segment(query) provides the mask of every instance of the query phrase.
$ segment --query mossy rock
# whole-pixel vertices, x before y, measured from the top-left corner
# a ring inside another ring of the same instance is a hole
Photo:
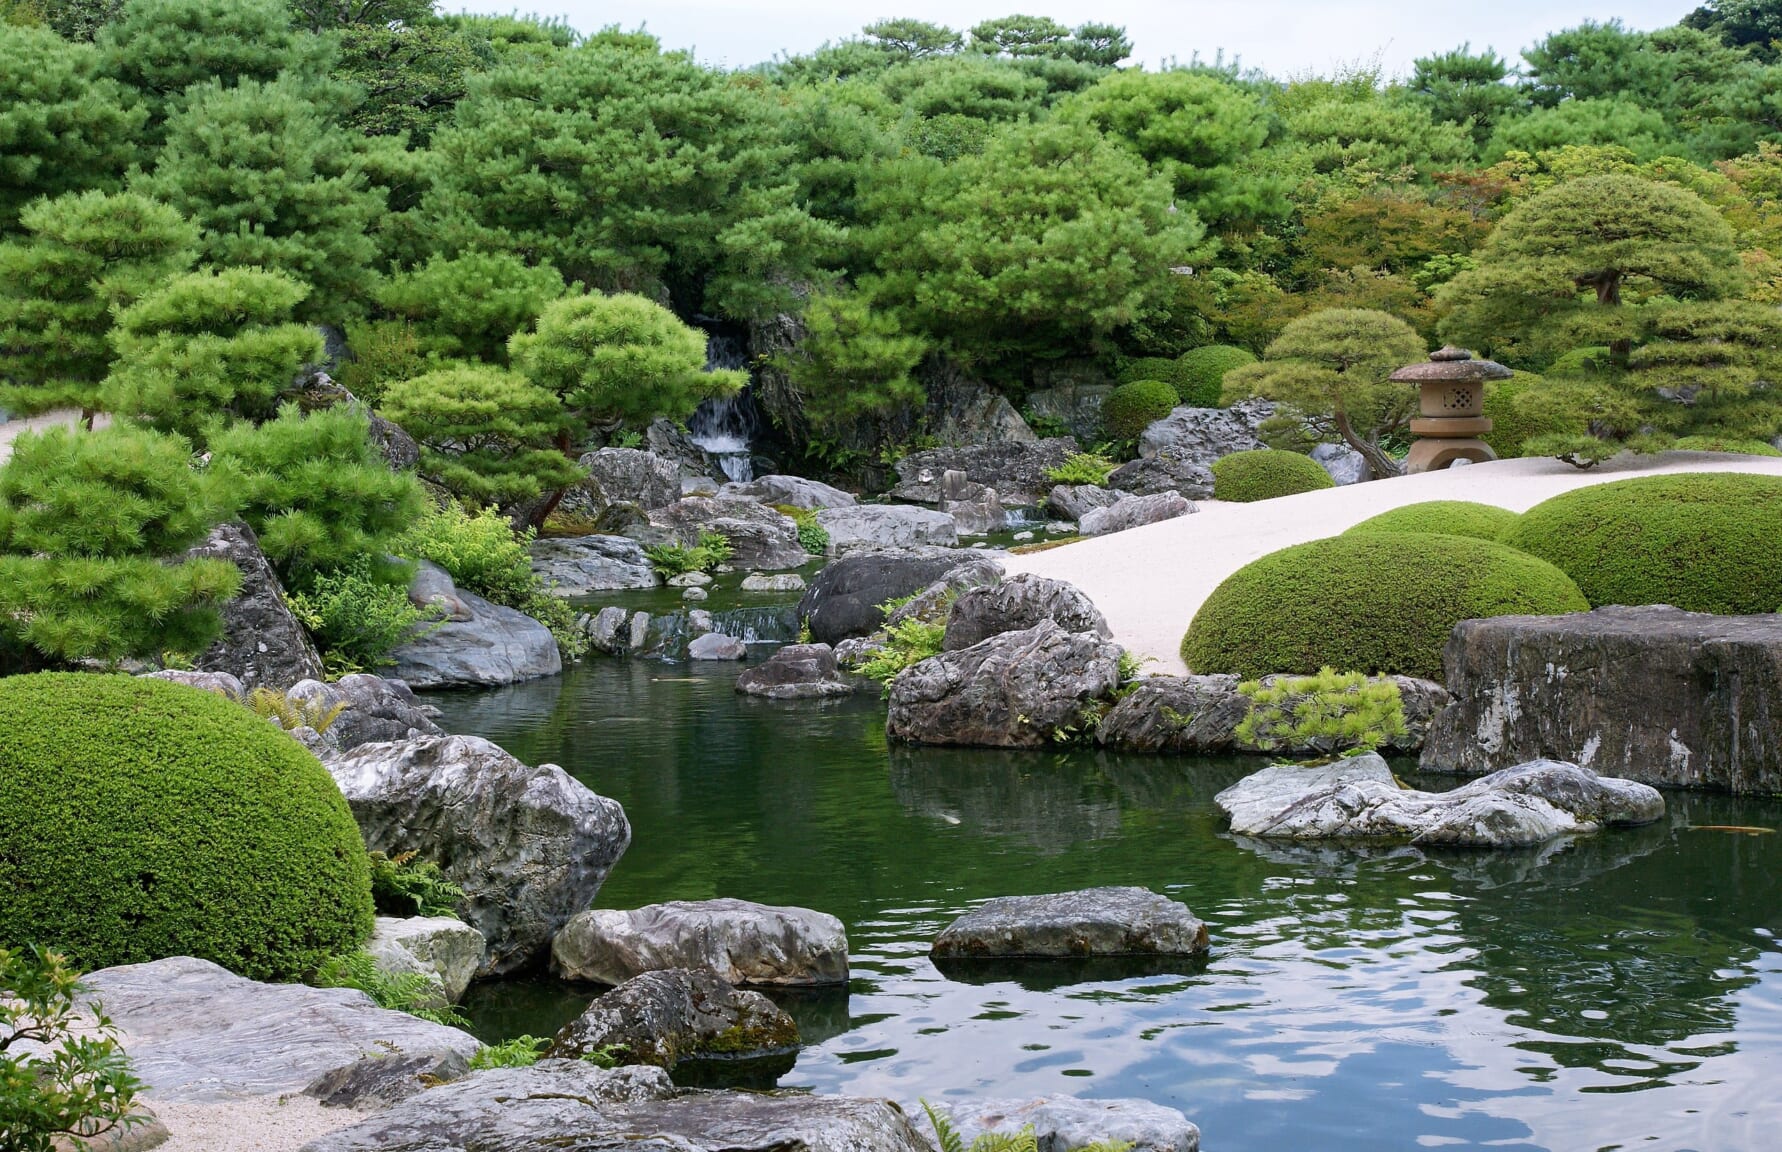
[[[1401,507],[1379,514],[1352,527],[1347,534],[1387,531],[1459,536],[1501,542],[1520,519],[1517,513],[1490,505],[1466,501],[1429,501]]]
[[[1222,402],[1224,376],[1231,370],[1257,361],[1257,357],[1246,349],[1230,345],[1208,345],[1185,352],[1177,361],[1177,372],[1172,379],[1184,404],[1199,407],[1218,407]]]
[[[1646,477],[1583,487],[1545,501],[1525,513],[1505,542],[1566,571],[1594,606],[1668,604],[1691,611],[1721,614],[1771,613],[1782,604],[1782,477],[1724,473],[1686,473]]]
[[[1231,502],[1252,502],[1305,492],[1335,487],[1334,481],[1322,467],[1308,456],[1294,452],[1265,448],[1229,454],[1215,461],[1211,467],[1214,480],[1214,499]]]
[[[296,740],[240,705],[208,692],[159,680],[115,675],[48,673],[0,679],[0,904],[0,946],[36,944],[64,951],[83,970],[184,955],[207,959],[254,980],[288,981],[308,977],[328,955],[354,951],[372,932],[373,910],[366,849],[343,796],[325,768]]]
[[[1311,676],[1324,667],[1375,674],[1399,674],[1442,680],[1442,651],[1455,625],[1462,620],[1509,615],[1553,615],[1587,610],[1589,603],[1571,579],[1550,564],[1500,544],[1468,537],[1395,532],[1362,532],[1314,541],[1263,556],[1227,578],[1202,605],[1182,641],[1181,656],[1195,674],[1233,673],[1250,678],[1277,672]]]
[[[1168,415],[1179,402],[1176,388],[1163,380],[1139,380],[1117,386],[1104,398],[1100,411],[1104,433],[1117,440],[1134,440],[1152,423]]]

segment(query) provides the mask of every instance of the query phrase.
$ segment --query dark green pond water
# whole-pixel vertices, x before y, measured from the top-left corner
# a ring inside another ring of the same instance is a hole
[[[1697,829],[1696,825],[1782,825],[1779,804],[1673,793],[1666,822],[1538,852],[1450,854],[1293,849],[1237,839],[1222,830],[1210,798],[1256,764],[1079,753],[1029,754],[888,748],[878,701],[782,705],[734,695],[735,668],[594,660],[560,678],[482,694],[437,697],[448,729],[488,736],[529,762],[554,761],[627,808],[635,841],[598,897],[602,907],[725,896],[824,909],[847,922],[855,975],[848,993],[785,1000],[809,1043],[780,1085],[894,1097],[1075,1095],[1148,1098],[1186,1111],[1215,1152],[1436,1148],[1761,1150],[1782,1144],[1782,837]],[[941,973],[927,958],[928,941],[953,917],[982,898],[1109,884],[1147,885],[1184,901],[1211,926],[1214,953],[1205,965],[1174,973],[1059,968]],[[580,1011],[592,992],[540,978],[473,989],[470,1010],[484,1038],[550,1031]]]

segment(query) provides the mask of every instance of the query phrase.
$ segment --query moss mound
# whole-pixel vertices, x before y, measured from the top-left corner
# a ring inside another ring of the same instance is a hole
[[[373,915],[366,850],[346,803],[328,772],[297,742],[240,706],[211,693],[163,681],[111,675],[49,673],[0,679],[0,878],[0,945],[42,944],[66,951],[82,970],[185,954],[205,958],[256,980],[305,978],[330,954],[352,951],[371,933]]]
[[[1500,544],[1464,537],[1391,532],[1370,532],[1334,537],[1284,549],[1256,560],[1226,579],[1201,606],[1181,644],[1182,658],[1195,673],[1235,673],[1249,678],[1272,673],[1316,674],[1325,665],[1340,670],[1442,678],[1442,651],[1455,624],[1462,620],[1516,614],[1559,614],[1586,610],[1589,605],[1573,581],[1553,566]]]
[[[1336,486],[1334,481],[1316,461],[1303,454],[1275,449],[1258,449],[1230,454],[1215,461],[1211,468],[1214,479],[1214,498],[1222,501],[1251,502]]]
[[[1257,357],[1246,349],[1229,345],[1208,345],[1185,352],[1177,361],[1177,374],[1172,381],[1176,386],[1184,404],[1200,407],[1214,407],[1222,405],[1223,377],[1231,370],[1257,361]]]
[[[1685,473],[1634,479],[1580,488],[1547,501],[1526,512],[1504,542],[1549,562],[1569,574],[1593,605],[1671,604],[1688,610],[1721,614],[1771,613],[1782,604],[1782,477],[1734,474]]]
[[[1760,440],[1727,438],[1715,436],[1695,435],[1679,438],[1670,445],[1672,450],[1709,452],[1776,457],[1782,457],[1782,452],[1773,445]]]
[[[1180,402],[1176,390],[1172,385],[1162,380],[1139,380],[1118,386],[1107,395],[1101,407],[1101,416],[1104,432],[1117,440],[1135,440],[1151,423],[1166,416]]]
[[[1482,413],[1493,421],[1493,429],[1482,437],[1500,459],[1514,459],[1524,456],[1523,445],[1539,437],[1561,435],[1584,435],[1587,431],[1587,421],[1561,404],[1541,403],[1540,389],[1548,386],[1543,376],[1518,371],[1509,380],[1487,383]]]
[[[1459,536],[1501,542],[1519,520],[1518,514],[1495,506],[1465,501],[1429,501],[1393,509],[1364,521],[1349,529],[1349,534],[1368,532],[1402,532]]]

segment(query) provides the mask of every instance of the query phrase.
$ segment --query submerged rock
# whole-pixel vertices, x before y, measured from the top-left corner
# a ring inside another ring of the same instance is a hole
[[[847,934],[838,918],[808,909],[762,905],[733,898],[694,902],[669,902],[631,910],[594,909],[577,914],[558,934],[552,950],[552,969],[565,978],[617,986],[645,972],[677,968],[711,969],[728,982],[740,985],[820,985],[845,983],[848,977]]]
[[[799,1044],[798,1027],[786,1013],[760,993],[740,990],[709,970],[669,969],[640,974],[599,997],[577,1018],[557,1033],[548,1056],[573,1060],[604,1049],[619,1049],[624,1064],[644,1064],[671,1070],[683,1060],[702,1057],[743,1058],[795,1051]]]
[[[1177,492],[1171,491],[1151,495],[1127,496],[1107,507],[1091,509],[1083,515],[1079,523],[1080,534],[1087,536],[1105,535],[1180,517],[1199,511],[1194,505]]]
[[[782,646],[767,661],[744,670],[735,684],[739,693],[781,700],[830,698],[851,695],[855,687],[842,675],[832,648],[823,644],[798,644]]]
[[[991,899],[953,922],[933,943],[932,955],[938,958],[1015,958],[1159,955],[1192,955],[1208,951],[1207,927],[1184,905],[1141,887],[1106,887],[1073,892]]]
[[[959,651],[998,634],[1028,629],[1048,619],[1072,633],[1092,633],[1105,639],[1112,635],[1104,617],[1083,592],[1067,582],[1031,574],[1019,574],[1005,581],[963,591],[953,602],[947,618],[943,651]]]
[[[953,547],[958,541],[958,529],[953,517],[944,512],[907,505],[856,505],[849,507],[825,509],[817,513],[817,523],[829,534],[829,554],[839,556],[862,549],[904,549],[921,546]]]
[[[222,635],[194,662],[198,671],[226,673],[236,678],[247,692],[261,686],[281,691],[302,680],[322,678],[323,662],[307,632],[291,613],[279,578],[261,551],[252,529],[244,523],[226,523],[213,528],[205,541],[186,552],[184,557],[223,559],[233,564],[243,574],[239,593],[221,607]]]
[[[1200,1130],[1178,1110],[1138,1099],[1086,1099],[1064,1096],[1047,1096],[1029,1100],[978,1100],[962,1103],[942,1099],[929,1105],[946,1119],[967,1147],[986,1134],[1013,1137],[1031,1127],[1039,1152],[1069,1152],[1095,1144],[1128,1145],[1132,1152],[1199,1152]]]
[[[577,597],[598,591],[655,588],[661,581],[641,547],[636,541],[623,536],[592,535],[572,538],[547,538],[534,540],[528,547],[533,572],[560,596]]]

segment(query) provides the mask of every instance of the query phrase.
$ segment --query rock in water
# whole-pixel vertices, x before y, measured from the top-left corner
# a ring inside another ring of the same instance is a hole
[[[1134,751],[1195,755],[1222,755],[1268,751],[1291,756],[1328,755],[1332,746],[1314,740],[1301,746],[1264,748],[1240,739],[1236,730],[1249,713],[1250,701],[1239,692],[1240,677],[1233,675],[1150,676],[1134,682],[1097,726],[1096,739],[1102,746]],[[1384,747],[1389,751],[1414,752],[1422,748],[1434,715],[1449,702],[1449,694],[1440,684],[1411,677],[1391,677],[1399,688],[1407,728],[1404,736],[1391,739]],[[1275,676],[1261,678],[1264,685],[1274,682]],[[1282,705],[1290,713],[1295,699]]]
[[[817,523],[829,534],[829,554],[839,556],[862,549],[904,549],[921,546],[950,547],[958,543],[958,530],[954,519],[944,512],[907,505],[857,505],[849,507],[825,509],[817,513]]]
[[[799,617],[809,628],[814,641],[834,645],[843,640],[868,635],[886,622],[880,604],[915,594],[959,564],[976,559],[960,549],[933,549],[857,553],[835,560],[816,574],[799,605]]]
[[[576,1019],[558,1033],[548,1054],[553,1058],[576,1059],[603,1049],[621,1049],[626,1064],[642,1064],[672,1069],[682,1060],[703,1057],[752,1057],[794,1051],[800,1042],[795,1022],[762,994],[738,989],[709,970],[671,969],[644,973],[600,996]]]
[[[958,651],[1005,632],[1025,630],[1045,620],[1053,621],[1071,633],[1092,633],[1105,639],[1112,636],[1104,617],[1083,592],[1067,582],[1030,574],[1021,574],[991,586],[974,588],[958,595],[948,615],[943,650]]]
[[[629,845],[630,829],[620,804],[593,793],[555,765],[527,766],[490,742],[476,737],[444,736],[365,745],[324,761],[349,803],[369,849],[393,853],[411,850],[438,864],[447,877],[466,891],[461,913],[487,940],[489,953],[478,975],[512,972],[542,958],[559,928],[591,903],[610,870]]]
[[[1012,1137],[1031,1127],[1039,1152],[1070,1152],[1094,1144],[1128,1145],[1132,1152],[1199,1152],[1200,1130],[1178,1110],[1137,1099],[1083,1099],[1064,1096],[1049,1096],[1028,1100],[979,1100],[963,1103],[942,1100],[929,1105],[949,1121],[967,1148],[986,1133]]]
[[[482,966],[487,949],[483,936],[477,929],[451,916],[414,917],[402,918],[378,916],[372,939],[365,947],[378,959],[380,969],[390,973],[419,972],[439,981],[442,1003],[456,1003],[462,998],[471,981]]]
[[[991,899],[955,921],[935,940],[931,954],[937,958],[1013,958],[1192,955],[1208,951],[1208,934],[1205,925],[1184,905],[1141,887],[1106,887],[1073,892]]]
[[[707,633],[694,638],[687,646],[688,659],[699,661],[729,661],[746,659],[748,649],[742,640],[720,633]]]
[[[517,610],[494,604],[459,588],[456,596],[472,613],[466,622],[448,622],[404,643],[392,653],[393,675],[416,688],[503,685],[561,673],[561,657],[554,635],[542,624]]]
[[[845,983],[849,975],[846,932],[838,918],[804,908],[768,906],[730,898],[697,902],[669,902],[627,911],[598,909],[578,913],[558,934],[552,950],[552,969],[565,978],[617,986],[645,972],[676,968],[711,969],[730,984],[808,986]]]
[[[798,539],[796,521],[752,499],[722,495],[714,497],[689,497],[650,512],[651,534],[686,547],[698,546],[701,536],[708,533],[724,536],[732,550],[731,563],[740,567],[765,570],[784,570],[800,567],[812,559]]]
[[[832,649],[823,643],[781,646],[766,662],[744,670],[737,680],[736,689],[739,693],[781,700],[812,699],[851,695],[855,689],[841,674]]]
[[[1566,834],[1594,832],[1606,826],[1646,824],[1664,815],[1664,800],[1653,787],[1598,775],[1573,764],[1539,760],[1486,776],[1440,794],[1400,788],[1383,758],[1371,753],[1319,768],[1280,766],[1263,769],[1216,795],[1215,804],[1229,816],[1234,834],[1294,840],[1378,840],[1419,845],[1487,848],[1537,845]]]
[[[623,536],[593,535],[574,538],[548,538],[534,540],[528,547],[533,573],[553,587],[556,594],[568,597],[582,596],[597,591],[655,588],[660,582],[643,549],[636,541]]]
[[[741,591],[752,593],[787,593],[804,591],[807,585],[804,578],[795,573],[768,574],[752,573],[745,577],[740,586]]]
[[[1086,536],[1105,535],[1180,517],[1198,511],[1195,505],[1176,492],[1170,491],[1144,496],[1128,496],[1107,507],[1092,509],[1085,513],[1079,523],[1079,531]]]
[[[300,681],[323,677],[323,664],[313,642],[287,606],[281,582],[261,551],[252,529],[243,523],[227,523],[213,528],[205,541],[186,552],[188,558],[212,558],[228,560],[242,572],[240,593],[221,608],[222,636],[196,660],[197,670],[225,673],[236,677],[248,692],[259,686],[283,690]]]
[[[721,488],[722,494],[746,497],[770,505],[794,507],[805,510],[814,510],[850,506],[856,503],[855,497],[846,492],[814,480],[788,475],[765,475],[746,482],[728,483]]]

